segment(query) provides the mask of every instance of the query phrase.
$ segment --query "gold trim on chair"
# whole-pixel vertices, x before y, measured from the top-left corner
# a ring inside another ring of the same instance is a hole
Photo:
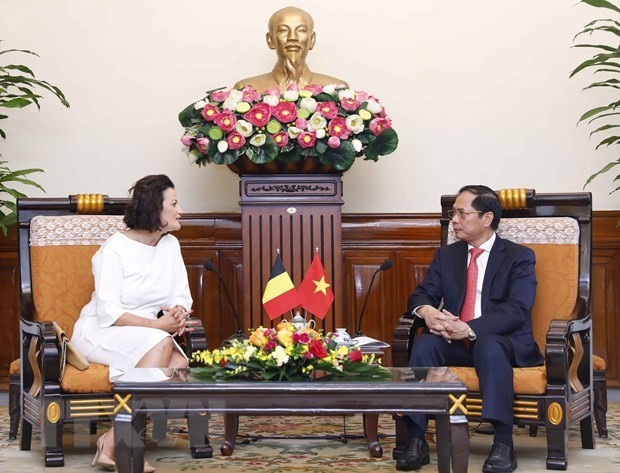
[[[104,208],[104,198],[102,194],[77,194],[77,214],[99,214],[103,212]]]
[[[527,208],[526,199],[526,188],[517,188],[515,189],[503,189],[499,191],[498,195],[501,205],[503,209],[523,209]]]

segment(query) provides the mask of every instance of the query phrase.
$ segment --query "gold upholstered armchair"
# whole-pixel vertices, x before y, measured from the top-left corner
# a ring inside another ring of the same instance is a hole
[[[10,402],[11,424],[18,425],[14,415],[20,413],[15,403],[21,406],[21,450],[30,450],[32,426],[40,429],[46,466],[64,466],[63,423],[89,422],[92,434],[96,429],[96,422],[113,420],[117,411],[128,408],[124,400],[112,395],[107,366],[91,363],[82,372],[70,364],[61,365],[62,353],[54,323],[61,327],[70,339],[74,323],[84,305],[90,300],[94,287],[91,258],[99,247],[109,236],[124,228],[123,215],[128,199],[88,194],[66,198],[20,199],[18,203],[19,238],[19,256],[21,276],[21,356],[18,362],[19,379],[16,387],[14,372],[12,376]],[[200,321],[196,319],[197,328],[182,340],[187,353],[206,348],[205,334]],[[200,451],[204,457],[209,440],[205,437],[202,445],[191,445],[193,455]]]
[[[591,241],[591,195],[587,193],[553,194],[537,194],[534,190],[511,189],[498,192],[504,213],[497,232],[499,236],[533,248],[536,255],[537,292],[532,314],[534,336],[545,358],[545,366],[514,369],[514,415],[516,424],[530,427],[530,434],[535,436],[538,427],[545,427],[548,448],[546,464],[548,469],[566,470],[568,461],[568,428],[579,423],[582,448],[594,448],[593,423],[594,385],[604,390],[604,370],[601,384],[600,358],[598,369],[598,385],[593,377],[592,328],[590,305]],[[394,366],[407,366],[415,336],[424,329],[423,320],[406,313],[400,319],[394,334],[393,356]],[[474,368],[455,367],[454,370],[470,389],[466,403],[469,420],[480,421],[483,401]],[[455,194],[441,197],[441,245],[447,245],[455,241],[448,213],[456,199]],[[402,448],[404,429],[397,418],[397,449]],[[604,423],[604,408],[599,405],[599,417],[596,424]]]

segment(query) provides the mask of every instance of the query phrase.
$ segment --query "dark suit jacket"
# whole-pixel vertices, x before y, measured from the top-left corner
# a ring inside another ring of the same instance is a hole
[[[517,366],[529,366],[543,364],[543,358],[533,337],[531,316],[530,312],[534,302],[537,283],[534,270],[535,256],[533,250],[496,236],[496,240],[490,252],[483,283],[481,303],[482,316],[469,323],[478,337],[487,334],[496,334],[510,337],[515,348]],[[444,308],[458,317],[465,297],[467,264],[467,244],[464,240],[455,243],[438,249],[423,281],[408,300],[408,307],[413,308],[423,305],[429,305],[438,308],[443,300]]]

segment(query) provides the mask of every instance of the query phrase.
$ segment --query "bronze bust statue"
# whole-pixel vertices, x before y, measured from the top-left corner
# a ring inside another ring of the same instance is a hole
[[[267,89],[275,87],[284,92],[290,84],[297,84],[300,88],[309,84],[325,85],[335,84],[349,87],[345,81],[329,76],[312,72],[305,61],[308,53],[315,46],[316,34],[314,30],[314,22],[309,13],[296,7],[286,7],[275,12],[269,20],[266,40],[269,48],[276,51],[277,61],[272,71],[264,74],[239,80],[234,86],[235,89],[241,89],[245,86],[251,86],[259,92],[263,92]]]

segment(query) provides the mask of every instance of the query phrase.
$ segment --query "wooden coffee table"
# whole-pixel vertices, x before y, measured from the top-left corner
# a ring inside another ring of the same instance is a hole
[[[448,473],[452,462],[452,472],[467,473],[469,444],[465,407],[467,388],[448,368],[415,369],[407,368],[391,368],[393,376],[390,381],[331,380],[319,379],[301,382],[283,382],[239,381],[211,382],[194,380],[191,376],[177,381],[157,383],[116,382],[113,391],[127,405],[118,411],[114,422],[117,468],[120,473],[143,472],[144,440],[138,433],[145,431],[147,414],[162,416],[187,415],[192,456],[205,457],[208,413],[223,413],[225,423],[225,437],[221,447],[222,455],[232,455],[235,447],[238,428],[238,415],[338,415],[364,413],[365,434],[370,454],[380,458],[382,451],[377,434],[377,422],[379,413],[424,413],[436,416],[438,466],[439,472]]]

